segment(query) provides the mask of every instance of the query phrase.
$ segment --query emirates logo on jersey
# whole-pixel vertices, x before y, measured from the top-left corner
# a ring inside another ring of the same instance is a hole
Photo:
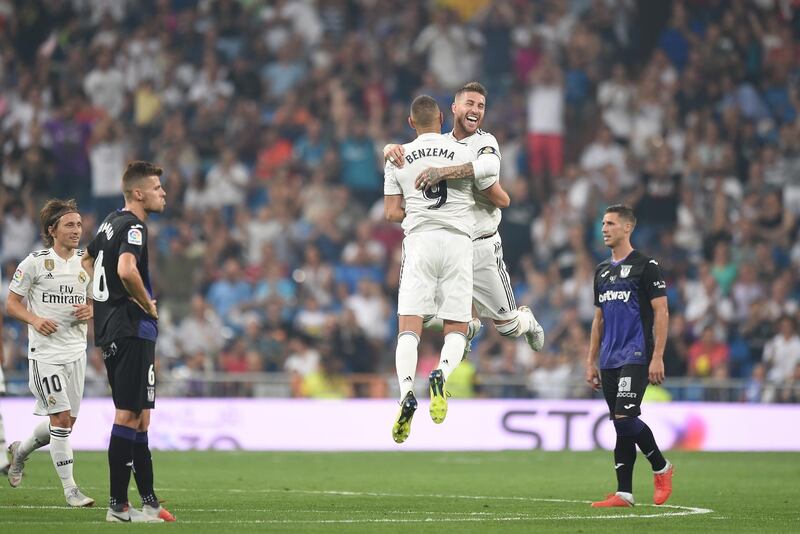
[[[57,293],[54,291],[46,291],[42,293],[42,302],[46,304],[85,304],[86,300],[84,294],[80,293],[75,294],[75,288],[68,285],[59,285],[59,289]]]

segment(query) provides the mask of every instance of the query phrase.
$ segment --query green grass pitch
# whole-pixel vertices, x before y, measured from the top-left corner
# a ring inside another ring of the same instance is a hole
[[[122,529],[170,529],[191,532],[362,532],[493,532],[616,532],[633,529],[643,532],[709,531],[714,532],[796,532],[800,530],[800,453],[701,453],[671,452],[667,455],[675,465],[674,492],[667,506],[652,506],[652,479],[647,461],[639,455],[633,490],[638,503],[634,509],[591,509],[588,504],[616,488],[611,453],[601,451],[586,453],[553,452],[441,453],[315,453],[155,452],[157,494],[178,518],[178,524],[152,525],[105,524],[104,520],[107,497],[107,469],[105,453],[77,452],[75,474],[84,491],[99,502],[93,509],[67,509],[47,452],[35,452],[28,462],[22,487],[0,486],[0,532],[113,532]],[[130,494],[133,505],[140,505],[133,482]]]

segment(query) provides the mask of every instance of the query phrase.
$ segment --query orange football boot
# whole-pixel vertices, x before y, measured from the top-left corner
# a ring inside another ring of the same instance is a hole
[[[672,479],[674,471],[674,466],[670,464],[668,468],[664,473],[658,474],[654,474],[654,491],[653,500],[656,505],[661,505],[665,503],[671,495],[672,489]]]
[[[606,499],[602,501],[594,502],[591,505],[591,507],[631,507],[635,505],[624,498],[614,493],[608,495]]]

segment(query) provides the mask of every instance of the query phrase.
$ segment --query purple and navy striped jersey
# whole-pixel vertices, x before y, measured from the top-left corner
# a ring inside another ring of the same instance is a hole
[[[648,364],[652,356],[654,345],[653,327],[654,315],[651,300],[666,295],[666,284],[661,274],[657,261],[634,250],[624,259],[616,263],[609,259],[599,264],[595,270],[594,281],[594,304],[601,309],[603,316],[603,328],[599,360],[599,368],[604,369],[613,369],[629,364]]]

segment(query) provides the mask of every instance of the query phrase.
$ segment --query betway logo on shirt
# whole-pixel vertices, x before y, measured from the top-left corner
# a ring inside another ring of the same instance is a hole
[[[619,291],[607,290],[599,295],[599,302],[602,303],[615,300],[620,300],[627,303],[630,297],[631,291]]]

